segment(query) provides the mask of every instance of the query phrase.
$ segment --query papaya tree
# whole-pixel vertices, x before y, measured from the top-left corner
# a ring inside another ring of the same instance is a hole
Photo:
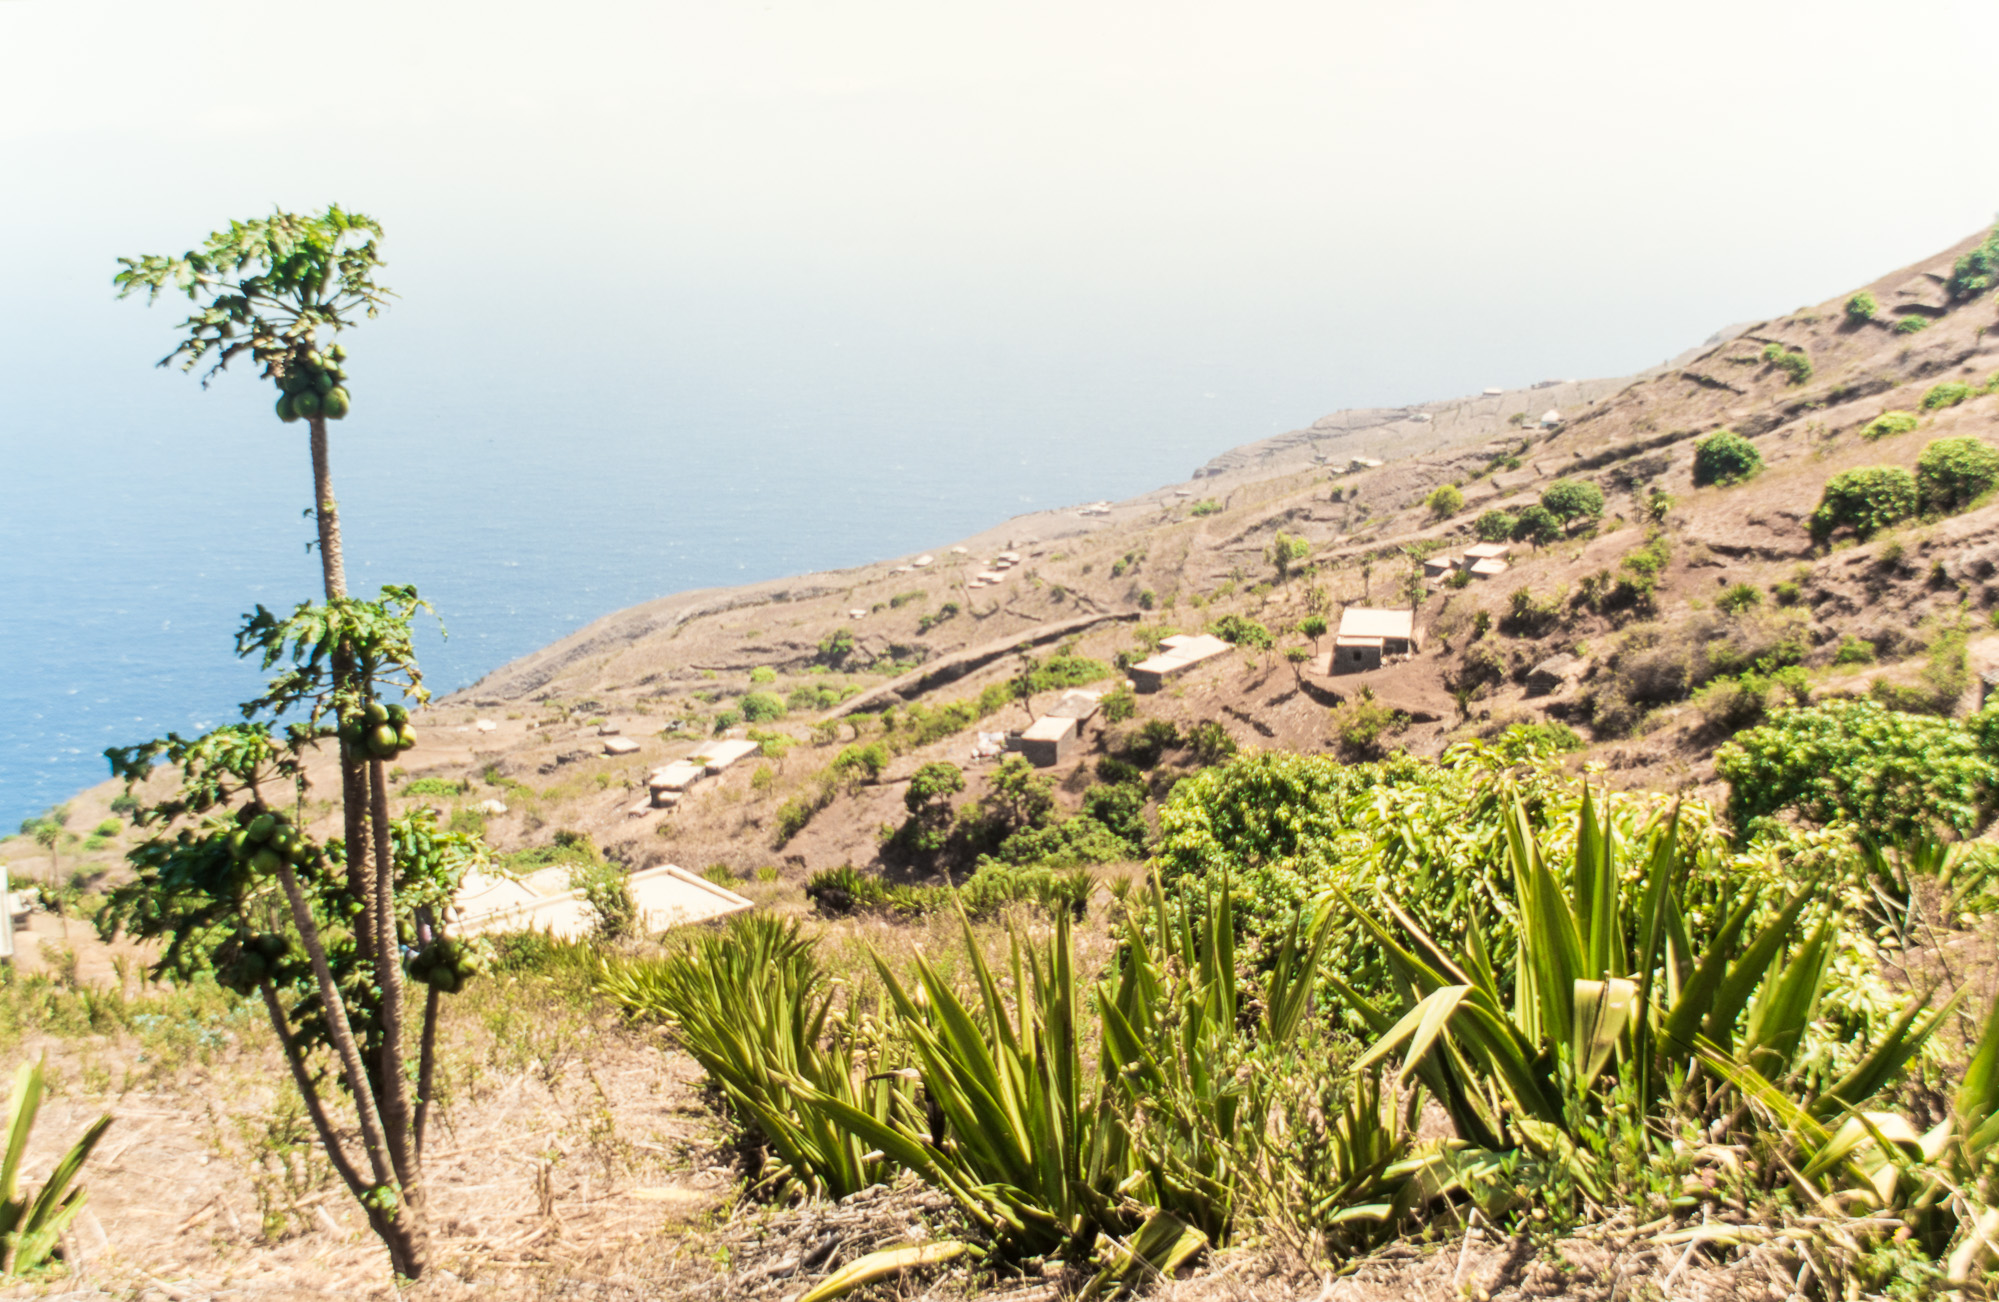
[[[243,993],[260,994],[320,1141],[404,1278],[418,1278],[428,1258],[419,1158],[438,994],[456,990],[473,968],[465,951],[443,933],[443,908],[478,847],[441,836],[424,820],[390,820],[385,762],[414,742],[402,699],[425,700],[411,644],[411,620],[425,606],[412,588],[386,587],[374,602],[349,596],[327,429],[352,409],[340,333],[377,314],[393,293],[378,281],[380,224],[335,206],[316,214],[277,213],[231,224],[188,253],[119,259],[118,295],[181,295],[193,306],[162,365],[202,371],[203,387],[239,361],[275,387],[277,418],[307,428],[324,605],[302,604],[283,619],[259,607],[239,632],[238,651],[277,672],[266,695],[243,706],[244,721],[191,740],[175,736],[106,753],[133,792],[161,763],[179,770],[178,789],[134,818],[153,834],[130,855],[139,875],[104,915],[104,926],[166,942],[159,972],[184,978],[208,969]],[[324,748],[337,749],[342,836],[315,843],[304,826],[308,759]],[[349,1149],[325,1105],[328,1058],[334,1080],[351,1102],[359,1152]],[[429,987],[419,1032],[409,1036],[405,976]]]

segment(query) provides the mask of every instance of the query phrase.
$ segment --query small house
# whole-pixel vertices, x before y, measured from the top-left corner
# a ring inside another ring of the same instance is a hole
[[[1049,715],[1038,719],[1015,737],[1009,737],[1010,748],[1018,752],[1037,767],[1049,767],[1062,763],[1074,752],[1080,737],[1079,719]]]
[[[1161,640],[1161,652],[1131,667],[1129,672],[1135,690],[1144,693],[1160,691],[1168,680],[1183,674],[1197,665],[1229,651],[1232,644],[1210,635],[1179,635]]]
[[[1331,669],[1335,674],[1362,672],[1380,667],[1390,659],[1413,654],[1417,649],[1413,611],[1350,607],[1343,612],[1335,640]]]
[[[760,743],[741,739],[730,739],[712,743],[689,758],[698,761],[705,761],[706,773],[717,776],[739,761],[760,751]]]
[[[1511,544],[1498,542],[1476,544],[1465,549],[1462,554],[1468,569],[1471,562],[1484,559],[1498,559],[1503,560],[1510,556]]]
[[[1423,571],[1425,579],[1439,579],[1447,576],[1459,567],[1458,562],[1447,557],[1434,557],[1423,562]]]

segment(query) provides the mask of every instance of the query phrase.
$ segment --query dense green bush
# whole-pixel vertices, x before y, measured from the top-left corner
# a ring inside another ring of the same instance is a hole
[[[1915,478],[1901,466],[1861,467],[1835,475],[1826,485],[1820,504],[1809,520],[1813,540],[1822,545],[1840,528],[1850,528],[1862,542],[1876,533],[1916,514],[1920,500]]]
[[[771,692],[749,692],[738,701],[738,707],[744,720],[752,724],[768,723],[783,718],[787,712],[784,700]]]
[[[1524,508],[1515,519],[1511,535],[1512,541],[1524,541],[1537,548],[1561,537],[1563,533],[1560,519],[1546,507],[1537,503]]]
[[[1916,414],[1903,410],[1888,410],[1864,428],[1863,435],[1870,441],[1911,431],[1917,428],[1920,422]]]
[[[1848,300],[1844,309],[1847,319],[1856,323],[1864,323],[1872,321],[1878,311],[1878,302],[1870,292],[1864,290],[1857,293]]]
[[[1539,506],[1565,525],[1601,517],[1604,507],[1603,492],[1595,485],[1583,480],[1565,479],[1556,482],[1541,494]]]
[[[1999,226],[1993,231],[1980,245],[1958,259],[1954,266],[1952,275],[1947,284],[1947,289],[1953,299],[1970,299],[1986,291],[1999,281]]]
[[[1211,623],[1210,632],[1216,637],[1231,644],[1263,650],[1270,650],[1274,645],[1274,638],[1267,627],[1243,616],[1231,613],[1222,616]]]
[[[1721,430],[1696,443],[1693,464],[1693,481],[1696,486],[1729,485],[1750,478],[1762,468],[1763,462],[1759,451],[1749,440],[1731,430]]]
[[[1434,489],[1425,500],[1425,504],[1436,519],[1447,518],[1463,508],[1465,496],[1457,486],[1450,484],[1443,484]]]
[[[1210,498],[1197,501],[1189,506],[1189,515],[1195,517],[1203,517],[1221,512],[1222,507],[1216,500]]]
[[[1717,772],[1731,787],[1728,812],[1740,832],[1748,832],[1753,822],[1788,810],[1822,825],[1843,818],[1877,841],[1899,843],[1942,826],[1961,836],[1974,835],[1990,822],[1999,773],[1991,743],[1999,740],[1999,717],[1988,711],[1965,723],[1885,709],[1871,700],[1832,700],[1816,706],[1778,711],[1766,725],[1743,732],[1716,753]]]
[[[1963,510],[1990,491],[1999,481],[1999,449],[1975,437],[1966,436],[1937,440],[1927,445],[1917,461],[1916,482],[1919,497],[1924,510],[1947,514]]]
[[[1505,542],[1512,539],[1517,518],[1505,510],[1491,509],[1478,516],[1472,526],[1474,536],[1481,542]]]
[[[1790,350],[1775,342],[1766,345],[1761,358],[1786,374],[1788,383],[1796,385],[1805,383],[1813,374],[1813,366],[1807,354],[1801,350]]]
[[[1833,663],[1838,666],[1846,666],[1872,664],[1876,659],[1876,650],[1871,642],[1846,634],[1842,638],[1833,658]]]
[[[1978,391],[1971,385],[1957,381],[1946,381],[1933,386],[1923,394],[1920,405],[1924,411],[1931,411],[1955,406],[1974,396]]]
[[[1912,334],[1928,329],[1931,323],[1927,317],[1911,314],[1899,318],[1892,329],[1898,334]]]

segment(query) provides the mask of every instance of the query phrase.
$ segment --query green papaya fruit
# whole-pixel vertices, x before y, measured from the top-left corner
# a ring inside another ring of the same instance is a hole
[[[303,362],[308,369],[315,370],[322,369],[326,361],[321,353],[316,350],[308,350],[304,355]]]
[[[334,389],[334,381],[331,375],[322,370],[314,373],[313,378],[313,389],[322,397],[322,407],[324,407],[324,398]]]
[[[399,703],[391,703],[386,705],[387,721],[400,727],[409,719],[409,712],[406,706]]]
[[[412,748],[417,744],[417,739],[413,729],[406,726],[398,729],[397,736],[398,749],[407,750]]]
[[[277,829],[277,820],[268,813],[263,813],[255,816],[246,829],[249,840],[260,844],[268,841]]]
[[[310,419],[321,415],[321,399],[316,391],[308,389],[299,393],[294,399],[294,407],[300,416]]]
[[[364,717],[367,723],[371,725],[377,725],[389,722],[392,718],[388,706],[380,702],[372,701],[365,706]]]
[[[336,343],[328,350],[327,354],[333,361],[338,362],[344,361],[347,355],[347,351],[343,345]]]
[[[344,419],[351,409],[351,400],[346,390],[341,387],[333,387],[321,400],[322,412],[327,419],[337,420]]]
[[[295,423],[299,418],[289,394],[281,394],[276,404],[276,414],[280,420],[286,423]]]
[[[249,853],[249,838],[245,829],[239,828],[229,833],[225,841],[226,847],[233,858],[242,859]]]
[[[278,853],[269,848],[259,850],[249,858],[249,864],[259,875],[268,876],[276,874],[284,864]]]

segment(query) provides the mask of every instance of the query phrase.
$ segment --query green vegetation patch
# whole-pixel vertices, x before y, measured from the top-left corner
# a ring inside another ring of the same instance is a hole
[[[1763,468],[1763,460],[1756,446],[1747,439],[1731,430],[1721,430],[1696,443],[1693,464],[1693,481],[1696,486],[1718,485],[1725,486],[1747,480]]]

